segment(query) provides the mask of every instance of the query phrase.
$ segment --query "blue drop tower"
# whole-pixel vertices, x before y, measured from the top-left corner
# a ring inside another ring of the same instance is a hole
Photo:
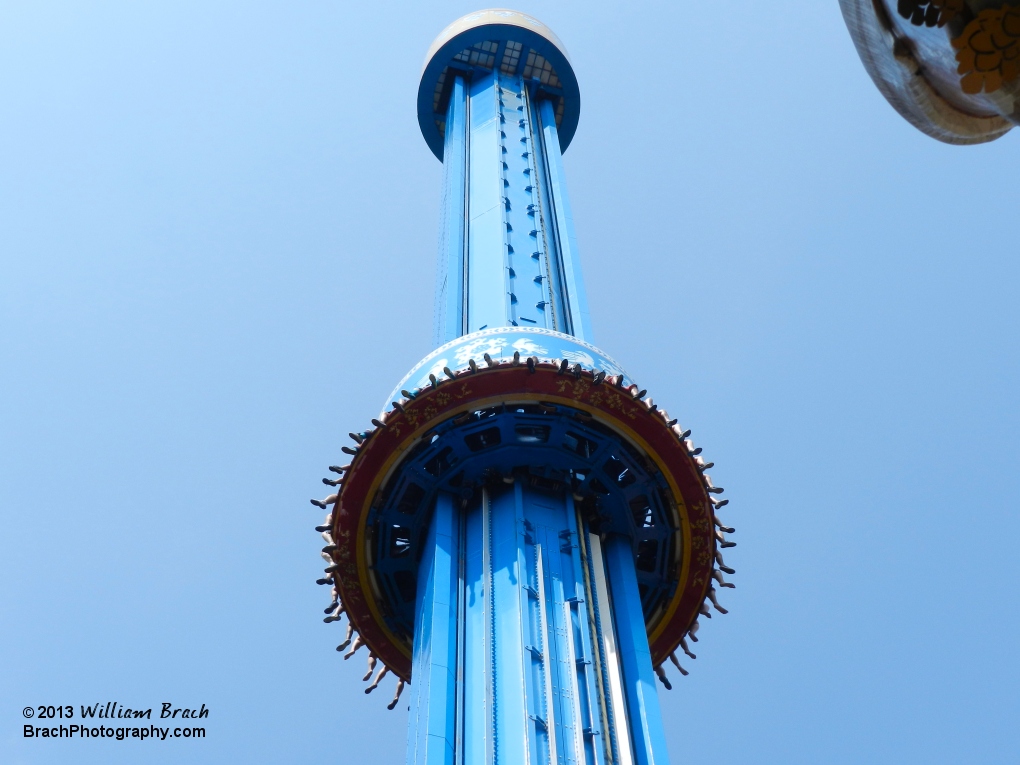
[[[435,349],[404,377],[369,430],[351,434],[350,464],[332,467],[337,493],[314,503],[330,511],[321,526],[327,570],[320,582],[334,586],[327,622],[349,618],[345,659],[367,646],[372,691],[390,671],[399,678],[392,706],[410,681],[407,765],[537,764],[648,765],[668,762],[655,678],[671,688],[663,663],[669,659],[685,675],[674,653],[679,646],[693,658],[687,638],[697,640],[698,617],[719,610],[714,584],[727,587],[720,548],[731,546],[714,511],[727,503],[705,472],[709,467],[685,430],[632,381],[616,361],[594,346],[562,163],[578,122],[581,94],[564,46],[543,23],[516,11],[486,10],[463,17],[443,31],[429,49],[418,92],[418,117],[425,140],[444,166],[442,225],[436,292]]]

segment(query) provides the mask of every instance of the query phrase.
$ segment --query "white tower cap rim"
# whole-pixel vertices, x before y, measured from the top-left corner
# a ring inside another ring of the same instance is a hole
[[[442,132],[443,115],[442,98],[449,86],[446,75],[451,66],[470,72],[472,68],[488,69],[509,74],[524,74],[530,80],[536,80],[559,100],[556,116],[561,151],[565,151],[575,133],[580,111],[580,95],[577,80],[564,45],[548,26],[528,14],[513,10],[496,8],[473,12],[458,19],[443,29],[430,46],[422,69],[417,101],[419,124],[426,142],[437,157],[442,161],[445,136]]]

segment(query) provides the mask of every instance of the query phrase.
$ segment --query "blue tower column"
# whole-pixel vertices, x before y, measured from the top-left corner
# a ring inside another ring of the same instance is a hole
[[[440,249],[437,270],[434,342],[437,347],[464,334],[466,330],[464,305],[466,297],[465,268],[467,221],[467,154],[466,114],[467,104],[466,87],[463,77],[456,77],[452,85],[446,120],[444,171]]]
[[[565,329],[560,330],[589,342],[593,342],[589,312],[584,288],[572,215],[567,193],[558,133],[552,102],[547,99],[539,102],[538,114],[540,123],[544,162],[545,177],[549,200],[546,206],[549,212],[550,228],[555,240],[558,288],[562,298]]]
[[[539,489],[517,479],[497,490],[488,489],[458,512],[459,499],[444,493],[437,498],[419,574],[407,760],[409,765],[471,763],[505,765],[528,762],[599,764],[665,761],[633,758],[631,725],[620,660],[630,655],[613,647],[633,644],[604,635],[615,635],[610,598],[591,584],[590,570],[603,582],[612,577],[597,552],[592,560],[583,550],[578,515],[569,493]],[[587,543],[599,547],[597,536]]]
[[[517,481],[500,491],[486,490],[478,501],[466,509],[462,557],[464,561],[462,641],[464,647],[462,684],[458,693],[463,711],[462,757],[449,762],[512,764],[524,762],[547,762],[604,764],[598,683],[594,668],[598,664],[587,617],[587,591],[577,537],[576,514],[570,496],[538,490]],[[448,698],[447,707],[454,708],[458,702]]]
[[[454,75],[446,108],[444,162],[444,182],[434,338],[438,344],[481,329],[505,326],[539,327],[559,331],[591,342],[590,323],[564,177],[559,139],[552,102],[540,94],[537,102],[524,78],[485,71],[474,74],[468,83],[463,75]]]
[[[458,18],[438,35],[427,54],[418,90],[417,113],[424,140],[444,166],[434,328],[436,345],[394,387],[378,417],[340,450],[351,458],[329,467],[334,493],[311,504],[331,512],[319,526],[327,566],[317,584],[333,584],[326,623],[348,618],[345,660],[367,645],[370,694],[390,672],[398,677],[389,709],[408,702],[407,765],[668,765],[656,680],[671,688],[662,662],[671,659],[685,676],[674,652],[695,634],[708,600],[722,613],[712,582],[728,588],[718,547],[731,547],[715,510],[729,504],[706,472],[712,465],[689,440],[690,432],[651,399],[610,355],[594,345],[562,159],[579,123],[580,91],[566,51],[553,32],[531,15],[491,8]]]
[[[666,765],[667,758],[631,541],[610,535],[605,547],[580,518],[569,488],[541,487],[515,474],[464,499],[444,492],[437,497],[418,574],[407,765]],[[480,330],[501,327],[537,327],[592,341],[592,333],[563,169],[557,88],[536,75],[541,58],[513,41],[481,41],[462,51],[444,71],[434,100],[442,107],[444,180],[434,334],[437,345]],[[524,61],[535,62],[530,77],[524,77]]]
[[[443,492],[437,498],[419,571],[416,611],[413,664],[415,671],[412,689],[410,731],[407,762],[453,763],[456,749],[456,700],[458,683],[458,617],[461,549],[460,544],[460,519],[456,507],[457,498]]]
[[[614,534],[607,537],[604,550],[608,575],[625,692],[637,765],[665,765],[669,761],[658,698],[636,575],[633,550],[629,539]]]

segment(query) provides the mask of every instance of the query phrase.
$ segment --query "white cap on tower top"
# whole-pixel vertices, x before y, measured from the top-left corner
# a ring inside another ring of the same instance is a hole
[[[423,136],[435,155],[442,160],[444,138],[442,127],[445,122],[445,106],[450,84],[447,74],[451,68],[466,72],[497,69],[505,75],[521,75],[558,100],[556,114],[561,150],[567,149],[576,129],[580,108],[579,87],[564,45],[550,28],[530,15],[508,9],[489,9],[470,13],[453,22],[440,33],[429,48],[422,71],[418,95],[418,117]]]

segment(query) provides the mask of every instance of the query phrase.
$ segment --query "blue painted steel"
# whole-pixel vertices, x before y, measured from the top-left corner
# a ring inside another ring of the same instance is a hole
[[[467,303],[468,331],[509,325],[508,306],[510,299],[506,275],[504,206],[500,118],[497,107],[497,86],[494,75],[475,77],[470,86],[468,192],[469,208],[467,274],[468,294]]]
[[[404,461],[372,515],[375,573],[392,611],[385,617],[394,634],[413,635],[413,692],[408,742],[408,765],[616,765],[622,761],[613,725],[624,725],[633,739],[637,765],[666,765],[666,753],[644,620],[669,594],[668,564],[676,541],[665,516],[663,477],[616,436],[579,420],[568,406],[516,404],[494,407],[442,425]],[[445,121],[443,221],[437,281],[435,337],[438,347],[401,381],[383,408],[451,371],[515,356],[575,364],[632,382],[613,359],[590,343],[592,335],[554,113],[563,93],[523,76],[514,68],[460,64],[448,70]],[[607,536],[605,560],[614,608],[592,595],[592,562],[581,554],[590,530],[573,503],[575,495],[593,503],[586,516]],[[617,632],[625,694],[609,698],[602,631]],[[503,60],[505,41],[492,52],[494,62]],[[577,102],[572,90],[567,99],[575,122]]]
[[[447,107],[443,216],[437,282],[435,339],[439,345],[467,332],[506,326],[545,327],[590,341],[591,331],[565,182],[553,106],[544,94],[538,99],[523,78],[493,71],[476,71],[467,87],[463,76],[454,76]]]
[[[541,651],[541,676],[544,683],[539,688],[544,698],[543,716],[548,728],[548,745],[556,752],[553,761],[594,763],[593,753],[585,751],[582,732],[586,722],[580,710],[590,704],[590,699],[579,700],[576,685],[576,666],[573,636],[567,611],[573,612],[577,599],[585,600],[583,582],[575,579],[574,558],[580,559],[572,540],[570,525],[573,504],[570,498],[530,490],[520,489],[527,497],[527,526],[532,540],[526,551],[529,555],[529,571],[534,578],[532,586],[537,592],[531,603],[538,605],[533,633],[534,643]]]
[[[467,142],[467,93],[463,77],[454,77],[447,111],[441,232],[437,272],[434,341],[437,347],[466,333],[464,305],[465,301],[465,248],[467,203],[466,194]]]
[[[503,160],[504,207],[507,236],[506,244],[511,300],[511,324],[552,329],[561,328],[555,317],[555,302],[551,293],[545,248],[541,230],[535,175],[533,171],[534,155],[534,133],[527,93],[521,78],[496,75],[499,86],[499,101],[501,121],[501,149]]]
[[[469,614],[463,634],[467,652],[464,693],[466,713],[463,762],[511,765],[527,762],[573,762],[582,765],[599,765],[605,761],[594,741],[599,732],[591,728],[592,711],[599,703],[588,677],[591,659],[589,645],[581,636],[586,593],[577,543],[572,499],[563,493],[538,490],[517,479],[512,486],[485,492],[485,498],[469,513],[464,555],[468,563],[466,601]]]
[[[558,261],[562,276],[562,294],[567,303],[566,314],[570,325],[564,331],[590,343],[593,337],[590,324],[590,319],[581,271],[571,209],[567,195],[565,177],[552,104],[549,100],[542,100],[538,104],[544,158],[551,202],[549,212],[552,222],[551,227],[555,233],[555,243]]]
[[[580,555],[571,554],[570,563],[572,568],[573,592],[567,592],[566,601],[569,605],[567,629],[570,635],[577,693],[577,718],[581,726],[579,742],[584,750],[584,761],[596,765],[604,765],[606,758],[605,741],[599,737],[606,736],[601,721],[601,699],[602,687],[595,670],[597,633],[589,617],[589,601],[593,600],[595,593],[589,591],[587,572]],[[574,505],[574,498],[571,494],[567,499],[568,541],[573,549],[582,550],[583,525],[579,525],[578,515]]]
[[[608,704],[594,670],[597,648],[588,617],[589,590],[580,543],[578,519],[571,491],[521,475],[508,484],[500,481],[476,496],[462,513],[457,510],[458,500],[451,493],[439,493],[420,566],[408,751],[408,765],[555,763],[583,765],[604,765],[607,761],[600,709]],[[615,709],[613,715],[626,720],[626,710]],[[642,634],[644,624],[639,605],[637,613]]]
[[[630,728],[637,765],[667,765],[668,758],[661,715],[636,574],[634,553],[631,540],[619,534],[610,534],[605,538],[604,551],[620,654]]]
[[[462,742],[463,764],[478,765],[492,760],[486,755],[491,745],[492,734],[489,723],[492,717],[489,663],[490,645],[487,626],[491,619],[488,596],[489,588],[486,572],[490,570],[488,538],[489,524],[488,512],[479,501],[466,511],[464,521],[464,541],[461,555],[465,562],[463,588],[464,620],[461,626],[464,646],[461,694],[463,711]]]
[[[592,638],[592,650],[597,653],[599,672],[597,679],[600,691],[602,732],[605,738],[604,743],[606,759],[614,763],[621,763],[621,743],[617,735],[617,717],[626,720],[626,709],[616,709],[613,704],[606,643],[607,632],[614,630],[610,603],[600,601],[594,579],[596,575],[594,551],[589,550],[585,561],[588,577],[588,589],[590,600],[589,618]],[[599,564],[603,577],[605,576],[604,563],[599,555]],[[580,543],[585,544],[586,540],[582,538]],[[630,753],[629,742],[626,747]]]
[[[519,486],[515,490],[488,497],[491,519],[489,544],[491,552],[490,586],[491,620],[489,627],[491,638],[491,674],[493,726],[495,732],[492,762],[498,765],[518,765],[527,761],[526,749],[529,730],[529,706],[525,697],[524,674],[524,619],[527,614],[521,603],[526,596],[523,587],[527,574],[524,565],[524,510]]]
[[[550,482],[599,506],[599,532],[623,534],[632,541],[637,562],[637,578],[642,591],[641,606],[646,617],[658,612],[674,591],[673,563],[678,558],[665,478],[623,440],[594,424],[579,421],[583,414],[568,406],[533,403],[491,407],[436,427],[430,441],[415,448],[383,490],[383,498],[369,517],[373,543],[372,561],[375,577],[389,604],[386,621],[393,634],[413,636],[416,622],[414,594],[406,585],[417,580],[420,559],[426,555],[431,509],[436,497],[445,492],[463,496],[477,494],[492,475],[534,474],[529,480]]]
[[[444,492],[437,496],[422,559],[419,566],[413,663],[414,675],[409,720],[407,762],[411,765],[455,765],[457,693],[459,560],[460,556],[460,521],[455,505],[456,497]]]

